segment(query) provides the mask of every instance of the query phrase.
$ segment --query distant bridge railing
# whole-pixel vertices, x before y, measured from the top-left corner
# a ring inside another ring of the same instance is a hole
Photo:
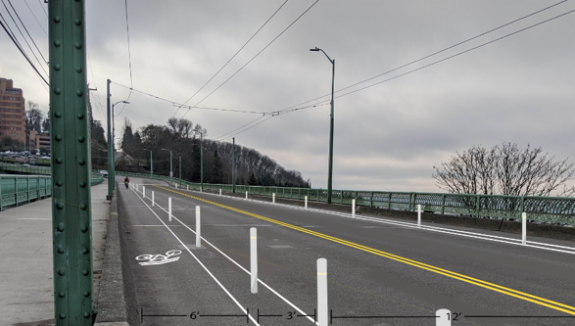
[[[575,198],[553,197],[478,195],[435,193],[393,192],[373,191],[332,190],[332,202],[338,204],[351,205],[352,200],[356,199],[356,205],[390,210],[417,211],[417,205],[421,205],[422,211],[430,213],[465,216],[480,218],[511,219],[521,219],[522,212],[526,212],[529,220],[558,224],[566,224],[575,225]],[[327,202],[327,189],[320,189],[281,187],[249,186],[236,185],[236,192],[271,197],[274,192],[277,198],[282,198],[303,200],[306,195],[309,201]],[[201,184],[163,176],[116,171],[117,175],[147,178],[179,183],[192,189],[199,190]],[[232,185],[226,184],[210,184],[204,183],[202,189],[212,191],[232,192]]]
[[[11,206],[17,206],[23,203],[27,203],[31,201],[45,198],[51,196],[52,192],[52,182],[50,174],[50,167],[23,166],[19,164],[0,163],[0,169],[9,172],[15,172],[29,174],[33,175],[24,175],[0,174],[0,211],[6,207]],[[103,177],[96,173],[91,173],[91,186],[97,185],[103,183]]]

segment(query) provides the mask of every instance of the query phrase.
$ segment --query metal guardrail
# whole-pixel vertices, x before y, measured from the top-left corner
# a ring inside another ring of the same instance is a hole
[[[332,202],[338,204],[351,205],[352,200],[356,199],[356,205],[390,210],[417,211],[417,205],[421,205],[423,212],[451,215],[467,216],[479,218],[512,219],[521,219],[522,212],[526,212],[529,220],[541,222],[575,225],[575,198],[553,197],[478,195],[435,193],[393,192],[371,191],[332,190]],[[236,185],[236,193],[246,193],[271,197],[274,192],[277,198],[282,198],[302,200],[308,195],[308,201],[327,202],[327,189],[251,186],[244,186]],[[200,190],[200,184],[163,176],[116,171],[118,175],[147,178],[180,183],[195,190]],[[232,185],[226,184],[210,184],[204,183],[202,189],[212,191],[232,192]]]
[[[33,200],[39,200],[51,196],[52,192],[51,176],[31,175],[0,175],[0,210],[2,210],[6,207],[11,206],[17,206],[23,203],[28,203]]]
[[[18,164],[0,163],[0,168],[5,171],[31,174],[35,175],[20,175],[0,174],[0,211],[6,207],[11,206],[17,206],[23,203],[27,203],[33,200],[43,199],[52,195],[52,182],[50,174],[50,167],[43,167],[25,166]],[[97,185],[103,183],[103,177],[97,173],[92,173],[91,178],[91,186]]]

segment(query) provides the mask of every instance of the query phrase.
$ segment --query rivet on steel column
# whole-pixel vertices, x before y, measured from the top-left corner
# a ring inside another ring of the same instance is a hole
[[[49,40],[51,129],[52,145],[52,194],[54,289],[55,318],[57,326],[82,325],[91,325],[94,313],[93,302],[91,220],[91,197],[89,184],[90,176],[90,163],[88,134],[87,101],[86,57],[84,0],[50,0],[48,5],[49,11]]]

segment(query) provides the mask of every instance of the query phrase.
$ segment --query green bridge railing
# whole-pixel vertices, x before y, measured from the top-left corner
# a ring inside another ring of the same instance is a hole
[[[514,219],[521,219],[522,212],[526,212],[528,220],[552,223],[575,225],[575,198],[554,197],[511,196],[434,193],[369,191],[332,190],[332,202],[338,204],[351,205],[352,200],[356,199],[356,205],[390,210],[417,211],[417,205],[421,205],[423,211],[431,213],[474,217],[479,218]],[[236,185],[236,192],[271,197],[274,192],[277,198],[282,198],[303,200],[306,195],[309,201],[327,202],[327,189],[321,189],[280,187],[250,186],[244,186]],[[163,176],[116,171],[117,175],[147,178],[180,183],[195,190],[200,190],[200,184]],[[232,192],[232,185],[226,184],[211,184],[203,183],[203,189],[210,191]]]
[[[50,174],[50,167],[25,166],[18,164],[0,163],[0,169],[7,172],[14,172],[33,175],[24,175],[0,174],[0,211],[6,207],[11,206],[15,206],[35,200],[42,199],[51,196],[52,192],[52,182]],[[91,186],[97,185],[103,183],[103,177],[97,173],[92,173],[91,178]]]

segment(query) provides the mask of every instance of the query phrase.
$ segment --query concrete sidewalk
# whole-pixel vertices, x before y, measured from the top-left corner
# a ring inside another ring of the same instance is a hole
[[[0,212],[0,280],[0,326],[24,325],[37,326],[54,325],[53,280],[52,233],[51,198],[46,199]],[[92,188],[92,222],[94,285],[94,300],[97,304],[106,237],[107,226],[110,215],[110,202],[105,200],[108,187],[106,182]]]

